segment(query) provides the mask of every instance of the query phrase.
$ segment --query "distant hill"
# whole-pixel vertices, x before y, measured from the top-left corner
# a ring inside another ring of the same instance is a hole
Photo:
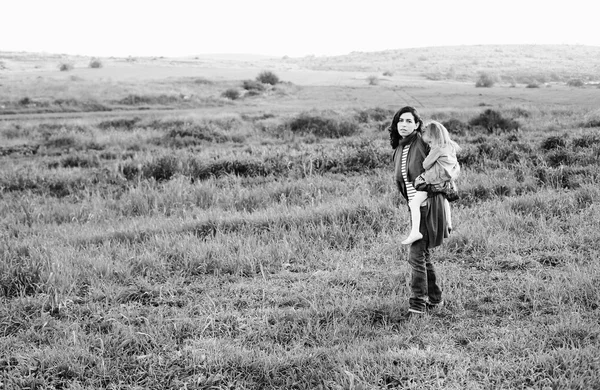
[[[378,73],[389,73],[416,74],[432,80],[449,80],[472,81],[482,72],[494,75],[501,81],[523,83],[532,82],[566,81],[573,78],[580,78],[586,81],[600,81],[600,47],[579,45],[473,45],[471,46],[452,46],[403,49],[374,52],[353,52],[346,55],[323,57],[286,58],[282,60],[302,68],[317,70],[327,70],[358,71]]]
[[[374,52],[355,52],[345,55],[332,56],[278,57],[262,55],[234,53],[224,54],[202,54],[178,58],[160,57],[102,57],[102,61],[108,68],[114,64],[151,64],[159,66],[201,66],[246,68],[303,69],[325,71],[348,71],[370,73],[374,75],[405,75],[425,78],[431,80],[451,80],[472,82],[478,78],[481,73],[485,73],[504,83],[528,83],[565,82],[572,79],[580,79],[585,82],[600,82],[600,47],[579,45],[466,45],[389,50]],[[0,52],[0,73],[21,70],[55,70],[60,63],[72,63],[79,67],[87,67],[91,57],[46,53]]]

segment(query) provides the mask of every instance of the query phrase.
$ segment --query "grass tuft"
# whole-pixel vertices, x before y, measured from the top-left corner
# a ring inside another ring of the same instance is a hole
[[[562,148],[566,147],[566,142],[563,136],[552,136],[547,138],[542,142],[541,147],[544,150],[550,150]]]
[[[47,277],[46,266],[40,258],[32,254],[30,248],[26,246],[11,247],[5,244],[0,247],[0,256],[3,260],[0,266],[0,296],[10,298],[21,296],[29,296],[34,295],[40,291],[45,283],[45,278]]]

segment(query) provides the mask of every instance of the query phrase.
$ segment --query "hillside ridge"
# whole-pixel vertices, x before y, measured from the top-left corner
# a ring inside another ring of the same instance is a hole
[[[504,81],[524,82],[533,81],[543,82],[552,81],[564,81],[571,78],[581,78],[587,81],[597,80],[600,76],[600,47],[581,45],[531,45],[477,45],[449,46],[395,49],[373,52],[354,52],[340,56],[290,58],[285,60],[293,63],[300,67],[316,70],[336,70],[391,73],[418,74],[432,80],[474,80],[480,73],[489,73]]]
[[[360,72],[389,75],[397,73],[418,76],[431,80],[444,80],[473,81],[483,73],[488,74],[500,81],[510,83],[528,83],[563,82],[576,78],[588,82],[597,82],[600,78],[600,46],[574,45],[559,44],[553,45],[521,44],[507,44],[505,45],[467,45],[409,48],[367,52],[355,51],[347,54],[330,56],[272,57],[250,54],[202,54],[184,57],[97,57],[107,63],[149,63],[167,66],[175,65],[196,66],[251,67],[291,68],[321,71],[337,71]],[[83,66],[94,57],[48,53],[8,52],[0,52],[0,73],[17,69],[36,69],[50,67],[55,68],[59,62],[72,62]]]

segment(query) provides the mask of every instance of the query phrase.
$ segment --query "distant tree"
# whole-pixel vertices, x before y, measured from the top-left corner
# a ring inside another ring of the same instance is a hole
[[[567,85],[573,87],[582,87],[584,86],[584,82],[580,79],[570,79],[569,81],[568,79]]]
[[[72,64],[68,63],[62,63],[60,64],[59,65],[59,70],[62,71],[69,71],[73,69],[74,68]]]
[[[91,68],[99,68],[103,67],[103,65],[100,59],[94,58],[93,57],[90,61],[89,66]]]
[[[493,86],[495,82],[494,77],[486,73],[481,73],[475,85],[477,87],[484,87],[489,88]]]

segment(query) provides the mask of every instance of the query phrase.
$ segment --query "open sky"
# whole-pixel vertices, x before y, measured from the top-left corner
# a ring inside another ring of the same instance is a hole
[[[0,51],[20,51],[77,54],[91,56],[184,56],[211,53],[240,53],[282,56],[327,55],[346,54],[353,51],[374,51],[415,47],[480,44],[578,44],[600,46],[595,2],[588,0],[572,0],[560,3],[546,0],[507,0],[501,1],[453,0],[366,0],[360,1],[344,0],[171,0],[167,1],[137,0],[1,0]]]

